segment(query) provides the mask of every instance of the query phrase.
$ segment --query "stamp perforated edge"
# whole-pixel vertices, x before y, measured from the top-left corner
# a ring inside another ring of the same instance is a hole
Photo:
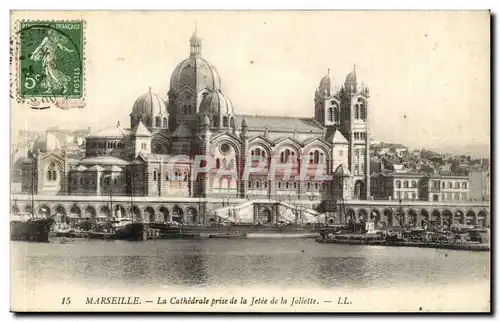
[[[87,24],[84,19],[61,20],[57,19],[49,20],[45,19],[41,20],[31,19],[20,19],[15,22],[13,34],[11,34],[11,62],[10,71],[11,75],[10,86],[10,97],[21,104],[27,104],[36,109],[41,104],[48,104],[50,108],[52,106],[63,109],[78,108],[83,108],[86,104],[87,73],[86,52],[87,41],[86,34],[86,28]],[[25,22],[34,22],[42,24],[45,23],[73,23],[80,22],[82,25],[82,51],[81,55],[82,67],[82,94],[81,98],[57,98],[39,97],[23,98],[21,95],[19,85],[20,79],[19,75],[20,71],[19,53],[20,49],[20,42],[21,24]],[[76,106],[66,107],[62,105],[69,103]]]

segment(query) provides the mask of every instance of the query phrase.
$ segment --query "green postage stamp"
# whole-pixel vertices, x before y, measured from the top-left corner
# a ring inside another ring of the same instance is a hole
[[[85,79],[84,52],[85,39],[84,37],[85,25],[84,21],[35,21],[19,21],[16,34],[17,66],[16,97],[19,102],[27,102],[33,106],[50,103],[62,108],[84,107],[84,83]]]

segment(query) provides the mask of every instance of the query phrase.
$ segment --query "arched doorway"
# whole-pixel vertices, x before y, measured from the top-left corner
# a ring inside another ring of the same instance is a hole
[[[74,204],[70,207],[68,215],[70,218],[74,218],[75,221],[80,221],[82,217],[82,212],[80,208],[77,204]]]
[[[453,224],[453,215],[451,211],[447,209],[443,211],[442,216],[442,221],[444,226],[449,227]],[[437,211],[436,209],[435,211]]]
[[[55,217],[56,222],[67,223],[69,224],[69,219],[71,219],[67,217],[66,210],[63,205],[57,205],[54,209]]]
[[[464,212],[460,210],[456,210],[453,219],[453,223],[456,224],[465,224],[466,222],[465,214]]]
[[[345,222],[348,223],[356,223],[357,220],[356,215],[354,210],[350,208],[346,209],[346,215]]]
[[[38,215],[41,217],[51,217],[51,211],[49,206],[45,204],[39,207]]]
[[[184,213],[182,209],[177,205],[175,205],[173,209],[172,220],[172,221],[177,223],[181,223],[184,221],[183,218]]]
[[[489,227],[488,219],[488,215],[486,211],[482,210],[477,214],[477,225],[480,227]]]
[[[393,225],[404,226],[405,220],[405,213],[403,209],[399,208],[397,208],[396,211],[393,211]]]
[[[357,200],[363,199],[362,198],[364,191],[364,182],[360,180],[359,180],[355,182],[354,189],[354,198]]]
[[[469,210],[466,215],[466,224],[469,225],[477,225],[476,216],[475,212],[471,210]]]
[[[433,209],[431,213],[430,218],[429,217],[429,216],[423,218],[429,218],[423,221],[422,224],[427,224],[432,225],[438,227],[442,226],[442,214],[437,209]]]
[[[194,224],[198,223],[198,213],[196,209],[192,207],[189,207],[186,211],[187,219],[186,219],[188,223],[192,223]]]
[[[395,226],[394,225],[394,218],[393,213],[391,209],[385,209],[384,212],[384,218],[386,222],[386,226],[391,227]]]
[[[364,222],[368,222],[369,217],[368,212],[364,209],[360,209],[358,212],[358,216],[360,220],[360,221]]]
[[[98,217],[100,219],[106,220],[111,218],[111,211],[109,207],[109,206],[106,205],[99,208]]]
[[[419,216],[417,216],[417,219],[415,223],[416,226],[422,226],[424,223],[429,221],[431,216],[430,216],[428,211],[425,209],[421,209],[420,212]]]
[[[370,218],[374,223],[376,228],[381,226],[381,215],[379,210],[377,209],[372,209],[371,211]]]
[[[33,212],[32,206],[30,205],[26,205],[24,209],[25,213],[32,214]]]
[[[85,218],[89,218],[93,220],[97,219],[96,218],[96,211],[94,207],[89,205],[84,209],[84,216]]]
[[[142,217],[140,209],[136,206],[135,205],[131,207],[130,211],[131,215],[131,219],[135,222],[141,222],[143,221],[143,217]]]
[[[113,216],[117,218],[130,218],[129,213],[128,215],[126,208],[121,205],[116,205],[114,206],[113,207]]]
[[[172,221],[169,219],[169,212],[167,208],[163,206],[159,208],[158,213],[158,221],[161,222],[168,222]]]
[[[258,222],[258,223],[262,224],[264,223],[268,223],[272,222],[272,214],[269,208],[268,209],[267,207],[262,209],[259,215]]]
[[[418,215],[417,211],[413,209],[409,209],[408,214],[408,219],[406,224],[411,227],[416,226],[417,226],[418,220]]]
[[[19,214],[20,212],[19,207],[16,205],[12,205],[11,208],[11,213],[15,215]]]
[[[151,207],[146,207],[144,211],[144,216],[142,217],[146,220],[145,221],[152,223],[156,222],[156,215],[154,209]]]

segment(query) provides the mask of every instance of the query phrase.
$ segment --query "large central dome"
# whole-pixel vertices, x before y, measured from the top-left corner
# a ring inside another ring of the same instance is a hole
[[[187,86],[193,89],[197,92],[206,88],[212,91],[220,89],[221,84],[219,75],[214,66],[213,66],[203,58],[191,56],[178,64],[172,74],[170,82],[170,88],[173,90],[178,91]]]
[[[177,65],[172,74],[170,82],[170,89],[174,91],[178,91],[187,86],[193,89],[197,92],[206,88],[212,91],[220,89],[221,85],[219,74],[213,65],[201,57],[201,49],[202,39],[197,36],[196,29],[190,39],[190,56]]]

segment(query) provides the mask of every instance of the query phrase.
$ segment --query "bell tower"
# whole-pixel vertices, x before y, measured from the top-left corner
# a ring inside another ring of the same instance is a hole
[[[349,143],[348,154],[348,159],[349,169],[354,178],[354,188],[353,199],[368,199],[370,195],[370,157],[369,150],[370,141],[368,115],[368,109],[369,89],[363,84],[359,85],[357,81],[356,66],[354,66],[352,71],[347,76],[345,82],[339,93],[341,101],[340,116],[340,129],[342,133],[347,139]]]
[[[336,94],[336,90],[332,88],[332,81],[330,77],[330,70],[329,68],[327,74],[322,78],[316,91],[314,100],[315,106],[315,120],[317,121],[325,127],[336,126],[339,124],[340,111],[340,101]]]

